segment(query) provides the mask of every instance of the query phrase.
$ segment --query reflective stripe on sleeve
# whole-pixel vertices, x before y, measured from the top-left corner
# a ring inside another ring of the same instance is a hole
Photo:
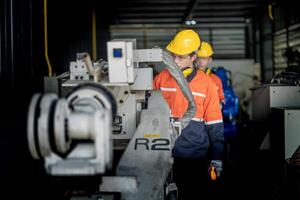
[[[216,120],[205,122],[206,125],[217,124],[218,123],[222,123],[223,122],[222,118],[221,120]]]
[[[163,91],[176,91],[176,88],[170,88],[160,87],[160,90]]]
[[[199,122],[203,122],[205,120],[201,118],[192,118],[191,120]],[[177,121],[181,121],[181,119],[179,118],[175,118],[171,117],[172,120]],[[171,114],[171,116],[172,116],[172,115]]]
[[[205,98],[207,96],[205,94],[197,92],[192,92],[192,94],[196,96],[200,96]]]

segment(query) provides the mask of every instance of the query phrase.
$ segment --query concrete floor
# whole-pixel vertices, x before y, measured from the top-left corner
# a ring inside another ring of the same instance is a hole
[[[221,199],[219,198],[234,200],[241,200],[239,199],[248,200],[260,199],[269,200],[300,200],[300,170],[291,172],[289,169],[289,173],[293,173],[292,176],[288,174],[284,183],[283,179],[284,173],[277,168],[278,164],[274,161],[271,150],[258,150],[263,137],[260,136],[260,126],[256,126],[255,124],[248,124],[243,127],[241,127],[237,137],[232,140],[227,140],[227,157],[224,172],[224,177],[219,186],[222,189],[214,193],[215,194],[213,199]]]

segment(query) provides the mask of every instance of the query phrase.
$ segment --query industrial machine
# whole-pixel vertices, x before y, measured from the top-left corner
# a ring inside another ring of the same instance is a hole
[[[296,155],[296,153],[300,145],[299,123],[300,113],[300,107],[288,108],[280,107],[282,108],[271,108],[271,119],[273,123],[270,130],[270,146],[272,154],[273,159],[275,163],[273,171],[275,171],[278,177],[278,181],[281,183],[287,183],[287,176],[286,161],[291,161]],[[299,162],[298,165],[299,168]]]
[[[273,167],[272,171],[273,180],[277,183],[281,185],[287,184],[287,161],[291,159],[298,148],[300,144],[298,130],[299,125],[300,97],[299,86],[286,84],[271,84],[265,84],[252,88],[253,108],[253,119],[258,128],[256,132],[252,132],[254,138],[259,138],[259,150],[267,150],[271,155]]]
[[[226,139],[232,138],[236,137],[237,133],[237,119],[239,112],[239,102],[238,98],[233,89],[231,81],[231,73],[223,67],[219,66],[221,67],[214,68],[213,70],[216,75],[221,79],[224,93],[225,101],[225,102],[222,108],[222,111],[224,123],[224,135]]]
[[[43,159],[47,173],[55,177],[99,177],[99,185],[97,190],[92,194],[70,196],[71,199],[115,199],[119,198],[123,200],[155,200],[171,198],[176,192],[177,188],[170,178],[172,165],[171,148],[178,134],[170,121],[170,116],[168,107],[159,91],[152,91],[152,68],[139,68],[139,62],[162,62],[162,49],[136,49],[136,41],[132,39],[112,40],[107,43],[108,62],[101,60],[93,63],[87,53],[78,53],[76,62],[70,62],[70,72],[61,75],[56,78],[45,78],[45,94],[35,94],[32,98],[29,109],[27,130],[29,149],[34,159]],[[113,155],[117,150],[122,152],[118,159]]]
[[[253,120],[257,123],[262,124],[261,133],[263,140],[260,145],[260,149],[270,149],[270,127],[273,122],[270,121],[271,117],[271,108],[276,108],[280,107],[291,108],[300,107],[300,94],[298,86],[278,84],[264,84],[259,86],[251,88],[252,92],[253,112]]]

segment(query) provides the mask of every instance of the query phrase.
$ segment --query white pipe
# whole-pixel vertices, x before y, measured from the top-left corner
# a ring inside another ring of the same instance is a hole
[[[78,54],[78,59],[82,59],[86,66],[89,74],[94,77],[93,78],[94,82],[98,82],[100,81],[101,73],[101,67],[98,66],[94,67],[92,63],[92,61],[88,53],[80,53],[82,54]]]

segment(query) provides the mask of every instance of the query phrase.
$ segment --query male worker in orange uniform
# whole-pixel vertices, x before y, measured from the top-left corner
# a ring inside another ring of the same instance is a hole
[[[224,91],[223,92],[222,82],[220,78],[212,72],[210,68],[207,68],[208,66],[212,61],[212,57],[214,53],[212,48],[210,44],[206,42],[202,41],[204,42],[201,42],[200,48],[197,55],[198,55],[197,61],[196,61],[198,66],[200,70],[204,71],[207,75],[211,76],[210,77],[214,82],[216,84],[219,98],[221,104],[224,104],[225,102]]]
[[[201,196],[202,200],[207,190],[208,168],[215,167],[218,176],[221,172],[222,168],[222,159],[224,147],[223,124],[221,111],[216,87],[214,83],[203,71],[197,70],[194,66],[197,56],[197,51],[200,45],[200,37],[194,30],[182,30],[176,34],[174,38],[167,47],[167,50],[174,55],[175,62],[182,71],[188,83],[196,104],[196,112],[194,117],[184,129],[183,128],[180,135],[176,140],[172,152],[174,159],[174,177],[179,190],[179,197],[184,200],[197,199],[197,196]],[[153,83],[154,89],[160,89],[170,108],[172,116],[175,120],[180,120],[188,106],[188,102],[182,93],[177,83],[166,68],[156,76]],[[208,163],[207,156],[207,151],[211,144],[212,154],[212,160]]]

